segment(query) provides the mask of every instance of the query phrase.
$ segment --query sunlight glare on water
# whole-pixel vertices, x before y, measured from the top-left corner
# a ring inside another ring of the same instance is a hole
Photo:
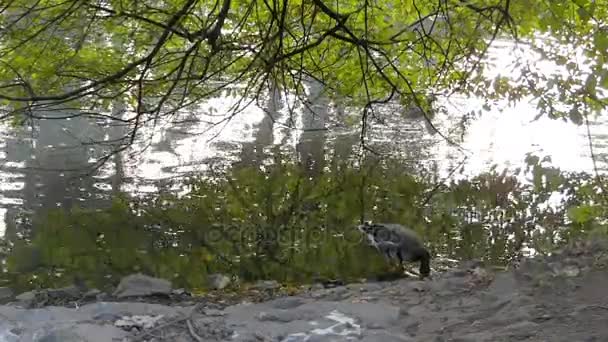
[[[522,167],[526,153],[531,152],[541,157],[551,156],[553,165],[567,171],[579,171],[594,172],[589,146],[589,139],[585,125],[578,126],[573,123],[544,117],[534,120],[538,113],[535,100],[529,97],[515,104],[507,105],[504,102],[484,113],[473,121],[464,137],[462,147],[470,151],[462,177],[471,176],[486,171],[495,163],[500,171],[505,168],[513,169]],[[486,75],[493,77],[500,75],[516,78],[520,75],[511,67],[519,57],[530,63],[539,72],[545,75],[565,72],[565,68],[543,60],[536,54],[524,49],[519,51],[512,42],[499,41],[489,51],[490,67],[485,70]],[[604,117],[594,120],[590,119],[590,129],[592,141],[596,146],[594,150],[596,157],[605,153],[607,126]],[[458,116],[471,111],[481,109],[482,99],[461,99],[455,99],[456,106],[451,109],[453,115]],[[438,150],[438,159],[447,162],[445,156],[449,153],[456,154],[453,147],[447,147],[444,142]],[[580,63],[584,58],[580,48],[574,57],[584,71],[587,67]],[[606,160],[598,157],[598,164],[605,164],[598,169],[604,172]],[[445,162],[442,170],[445,175],[450,171]]]

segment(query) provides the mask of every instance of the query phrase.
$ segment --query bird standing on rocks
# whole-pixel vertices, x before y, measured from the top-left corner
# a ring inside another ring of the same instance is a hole
[[[390,261],[397,260],[402,268],[404,262],[416,262],[420,261],[420,274],[421,278],[430,276],[430,254],[418,236],[414,231],[399,224],[389,223],[374,223],[367,222],[358,226],[357,229],[366,235],[369,243],[385,256]]]

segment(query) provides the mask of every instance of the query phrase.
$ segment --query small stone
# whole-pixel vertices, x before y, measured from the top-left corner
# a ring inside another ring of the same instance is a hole
[[[156,278],[141,274],[134,274],[122,278],[113,295],[119,298],[138,296],[146,296],[156,294],[171,294],[171,282],[164,279]]]
[[[252,288],[260,290],[274,290],[279,288],[280,284],[275,280],[260,280],[253,285]]]
[[[227,276],[223,274],[218,273],[214,274],[210,274],[208,277],[209,288],[217,290],[221,290],[225,288],[230,284],[231,280],[228,276]]]

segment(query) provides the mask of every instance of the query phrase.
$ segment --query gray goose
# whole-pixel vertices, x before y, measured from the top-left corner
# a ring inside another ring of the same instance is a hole
[[[416,262],[420,261],[420,266],[419,270],[421,278],[430,276],[430,254],[423,244],[421,240],[414,231],[399,224],[391,223],[376,223],[366,222],[356,228],[366,235],[369,244],[373,246],[390,261],[398,261],[400,266],[405,262]]]

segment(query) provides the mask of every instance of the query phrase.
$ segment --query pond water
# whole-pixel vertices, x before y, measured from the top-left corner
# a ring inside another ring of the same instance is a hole
[[[265,108],[252,105],[230,120],[225,122],[224,113],[236,99],[227,97],[213,99],[201,106],[198,112],[161,123],[153,129],[145,127],[131,149],[109,159],[101,168],[90,174],[83,174],[93,162],[104,155],[104,149],[93,141],[110,141],[123,134],[120,127],[108,128],[106,123],[77,118],[69,120],[43,120],[18,128],[3,123],[0,132],[0,236],[9,241],[19,238],[23,233],[15,222],[22,212],[32,213],[44,208],[80,206],[92,208],[104,206],[112,195],[120,191],[136,194],[168,190],[181,191],[186,188],[179,180],[183,177],[204,173],[211,169],[230,165],[263,163],[269,151],[276,147],[285,153],[291,154],[321,169],[325,160],[352,158],[360,140],[358,126],[348,128],[343,124],[350,119],[347,111],[330,103],[324,98],[318,85],[310,84],[310,108],[288,113],[287,99],[276,96],[269,99]],[[526,153],[532,152],[540,156],[552,156],[552,164],[564,170],[594,172],[588,143],[591,138],[600,171],[605,171],[608,151],[608,125],[604,116],[590,121],[590,138],[587,133],[587,127],[545,118],[533,121],[537,112],[532,101],[490,112],[472,120],[466,129],[459,124],[464,114],[481,108],[481,101],[453,98],[444,103],[449,112],[434,119],[433,123],[440,131],[460,146],[453,146],[431,130],[424,120],[413,112],[398,116],[390,107],[378,114],[381,123],[374,123],[367,133],[369,146],[380,153],[398,155],[416,170],[436,168],[443,177],[447,176],[454,167],[462,163],[462,171],[452,177],[469,177],[488,170],[493,166],[512,169],[523,166]],[[502,56],[500,46],[491,56]]]

